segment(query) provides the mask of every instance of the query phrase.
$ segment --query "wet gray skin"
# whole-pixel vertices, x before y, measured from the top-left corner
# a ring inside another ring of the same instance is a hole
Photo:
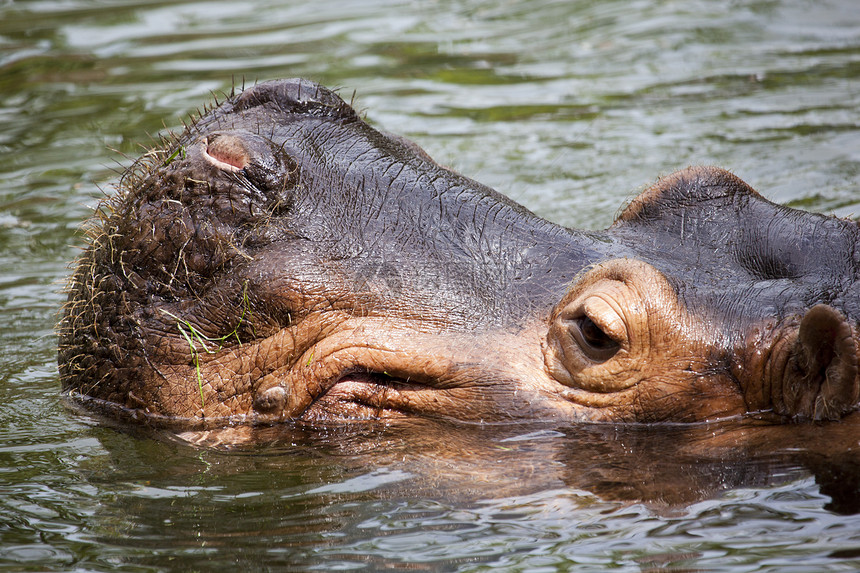
[[[581,232],[547,222],[491,189],[436,164],[416,144],[372,129],[333,92],[303,79],[262,83],[226,99],[163,149],[152,152],[127,173],[89,228],[91,244],[77,263],[60,327],[59,365],[64,389],[73,401],[117,417],[182,429],[264,424],[294,420],[328,422],[414,416],[489,422],[524,420],[641,422],[697,422],[757,412],[778,420],[838,419],[858,406],[858,226],[853,222],[773,205],[729,172],[714,168],[691,168],[663,178],[631,202],[607,231]]]

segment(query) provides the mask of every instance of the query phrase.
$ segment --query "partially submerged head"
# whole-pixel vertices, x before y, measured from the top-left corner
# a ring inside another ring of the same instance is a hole
[[[146,157],[121,180],[118,194],[107,202],[90,228],[91,244],[78,263],[60,330],[60,369],[65,389],[77,399],[120,415],[171,425],[198,427],[293,420],[339,420],[432,415],[464,420],[697,421],[767,409],[789,418],[837,418],[857,406],[857,227],[852,223],[775,207],[726,172],[710,169],[689,170],[663,180],[633,202],[609,231],[583,234],[548,223],[490,189],[435,164],[413,143],[373,130],[333,93],[301,79],[255,85],[208,112],[177,140]]]

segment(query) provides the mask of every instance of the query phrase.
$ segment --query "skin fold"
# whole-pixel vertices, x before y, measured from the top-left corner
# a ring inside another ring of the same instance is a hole
[[[642,423],[710,421],[755,413],[777,422],[839,419],[858,408],[859,229],[854,222],[774,205],[726,170],[696,166],[662,178],[632,201],[608,230],[583,232],[549,223],[491,189],[439,165],[414,143],[374,130],[334,93],[309,81],[294,79],[259,84],[226,98],[159,150],[147,154],[121,178],[116,195],[105,201],[88,227],[89,245],[75,265],[59,330],[59,367],[64,390],[73,402],[114,417],[177,429],[265,425],[294,421],[317,423],[424,417],[478,422],[533,421]]]

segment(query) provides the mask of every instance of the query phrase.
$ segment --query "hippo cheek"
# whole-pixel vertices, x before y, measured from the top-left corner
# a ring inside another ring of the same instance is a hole
[[[555,309],[551,317],[544,354],[546,368],[552,378],[568,387],[563,396],[574,404],[589,410],[587,418],[647,422],[667,420],[682,421],[698,421],[740,414],[744,411],[744,403],[737,382],[722,366],[725,362],[724,356],[709,340],[713,338],[685,310],[667,279],[651,265],[636,260],[613,260],[596,266],[586,273]]]

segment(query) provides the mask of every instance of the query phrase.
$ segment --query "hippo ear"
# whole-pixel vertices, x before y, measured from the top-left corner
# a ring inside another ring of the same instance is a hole
[[[755,190],[735,175],[723,169],[715,167],[697,166],[682,170],[662,178],[656,183],[633,199],[617,218],[616,225],[656,222],[661,219],[664,225],[667,219],[683,219],[685,211],[705,208],[712,212],[715,207],[732,204],[738,196],[752,196],[762,199]]]
[[[797,337],[791,349],[786,367],[782,393],[778,392],[773,396],[774,408],[780,414],[815,420],[837,419],[857,406],[860,389],[858,382],[858,361],[853,329],[841,314],[830,306],[819,304],[808,311],[801,321]]]
[[[691,272],[685,279],[700,288],[708,284],[716,290],[724,289],[727,281],[750,281],[787,280],[796,285],[803,283],[816,286],[809,293],[809,300],[821,300],[820,292],[831,292],[831,300],[844,292],[846,301],[855,301],[844,290],[849,283],[859,284],[860,230],[856,222],[794,209],[776,204],[764,198],[739,178],[725,170],[713,167],[692,167],[665,177],[634,199],[611,226],[613,234],[634,247],[638,257],[653,261],[665,261],[669,258],[683,262],[698,261],[695,266],[687,265]],[[720,277],[711,271],[720,268]]]

